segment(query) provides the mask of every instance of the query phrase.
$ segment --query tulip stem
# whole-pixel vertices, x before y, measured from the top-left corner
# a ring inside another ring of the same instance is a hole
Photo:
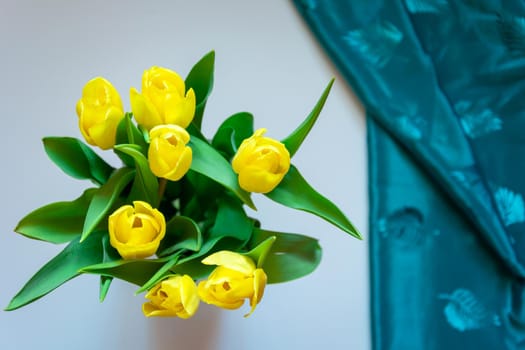
[[[158,203],[157,207],[159,206],[162,200],[163,195],[165,191],[167,183],[167,179],[163,178],[159,178],[158,197]]]

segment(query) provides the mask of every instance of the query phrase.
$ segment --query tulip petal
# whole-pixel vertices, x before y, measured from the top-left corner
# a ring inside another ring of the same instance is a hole
[[[83,115],[80,115],[79,117],[78,124],[80,131],[87,143],[91,145],[96,146],[87,129],[85,129],[85,125],[86,123],[84,117],[83,119]]]
[[[195,110],[195,94],[191,88],[185,98],[183,95],[168,95],[165,101],[164,112],[165,124],[173,124],[185,128],[190,124],[194,116]]]
[[[106,127],[104,124],[100,123],[92,127],[88,130],[89,137],[90,139],[93,143],[93,145],[97,145],[103,150],[111,148],[114,144],[114,142],[108,141],[105,136],[106,132]],[[86,139],[88,142],[89,143],[88,139]]]
[[[77,102],[76,107],[76,112],[78,117],[80,118],[84,110],[85,106],[85,105],[82,99],[81,99]]]
[[[258,129],[252,136],[247,139],[243,140],[236,153],[232,161],[232,166],[235,172],[239,173],[245,164],[249,163],[249,159],[253,156],[257,142],[256,143],[255,133],[259,133],[263,130],[265,133],[265,129]]]
[[[229,282],[220,284],[220,290],[224,300],[239,300],[250,299],[254,292],[253,287],[254,289],[253,277],[249,276],[243,276],[243,278],[237,279],[231,279]],[[227,288],[224,287],[227,286]]]
[[[186,120],[188,125],[190,124],[194,117],[196,108],[196,96],[194,91],[191,87],[187,92],[185,97],[184,100],[184,105],[183,109],[184,109],[185,120]]]
[[[162,147],[161,143],[163,139],[157,138],[151,140],[148,151],[148,161],[150,169],[155,176],[163,178],[169,167],[165,157],[158,156],[164,153],[161,151]]]
[[[181,279],[180,284],[180,294],[181,300],[185,313],[180,315],[182,318],[186,318],[190,317],[195,314],[198,309],[199,305],[199,300],[197,291],[197,287],[195,283],[192,278],[185,274]]]
[[[267,129],[262,128],[255,131],[253,135],[242,142],[232,161],[232,168],[239,175],[238,179],[240,187],[249,192],[267,193],[272,191],[281,181],[289,170],[290,164],[290,154],[283,144],[276,140],[267,137],[263,137]]]
[[[82,91],[82,96],[86,101],[90,105],[102,104],[103,105],[111,105],[119,109],[123,110],[123,105],[120,96],[115,88],[109,81],[102,77],[95,77],[86,83]]]
[[[139,93],[135,88],[130,88],[130,101],[133,114],[138,124],[149,130],[155,126],[163,123],[161,118],[157,110],[150,100],[143,95]]]
[[[222,286],[225,282],[229,282],[233,280],[241,280],[246,278],[246,276],[251,276],[251,273],[247,275],[247,274],[221,266],[215,268],[212,272],[208,278],[209,283]]]
[[[192,151],[190,147],[185,147],[180,155],[176,165],[172,171],[168,173],[166,177],[170,180],[175,181],[179,180],[187,173],[190,168],[192,160]]]
[[[193,91],[189,91],[186,97],[185,84],[181,77],[174,71],[160,67],[152,67],[144,72],[142,80],[142,96],[148,109],[153,110],[157,113],[157,116],[147,120],[142,116],[138,116],[139,123],[149,129],[156,125],[167,124],[176,124],[186,128],[193,118],[195,110],[195,96]],[[137,111],[135,112],[134,102],[132,101],[133,113],[139,113],[147,107],[137,105]]]
[[[212,292],[213,285],[208,283],[208,281],[201,281],[198,286],[198,294],[202,301],[208,304],[210,304],[226,309],[232,310],[240,308],[244,303],[244,299],[236,300],[226,300],[218,299],[216,295]]]
[[[246,167],[239,173],[239,177],[238,179],[240,187],[249,192],[266,193],[271,192],[280,182],[283,178],[285,174],[280,173],[276,174],[270,173],[264,170],[257,167]]]
[[[244,316],[247,317],[251,315],[254,311],[257,305],[261,300],[264,294],[265,287],[267,282],[267,276],[263,269],[257,269],[254,271],[253,286],[253,295],[250,300],[251,309],[249,313]]]
[[[162,67],[154,66],[144,72],[142,79],[142,89],[145,90],[155,88],[159,90],[176,91],[181,95],[183,95],[185,90],[185,84],[182,78],[175,71]]]
[[[90,141],[94,142],[90,144],[96,145],[102,149],[105,150],[112,148],[115,144],[117,126],[120,121],[124,116],[122,112],[116,108],[112,107],[106,112],[106,118],[99,123],[94,125],[87,130],[87,134],[83,127],[81,127],[81,131],[84,136],[88,142]]]
[[[149,215],[150,214],[155,210],[149,203],[142,201],[133,201],[133,204],[134,212],[138,214],[145,214]]]
[[[148,159],[151,171],[158,177],[165,178],[174,181],[180,180],[188,171],[191,165],[192,159],[192,151],[190,147],[185,145],[189,142],[190,137],[189,133],[181,127],[176,125],[161,125],[153,128],[150,132],[150,146],[148,152]]]
[[[250,314],[254,311],[255,307],[262,297],[266,283],[266,275],[262,269],[256,269],[254,263],[249,257],[235,252],[227,251],[220,251],[209,256],[201,262],[205,264],[219,265],[209,276],[207,280],[199,283],[198,288],[198,293],[200,297],[204,302],[228,309],[236,309],[242,306],[247,298],[250,300],[251,309]]]
[[[191,277],[187,275],[175,275],[164,280],[151,289],[145,296],[150,301],[143,304],[143,312],[146,317],[159,316],[174,316],[186,319],[194,315],[198,308],[199,302],[197,287]]]
[[[237,271],[246,275],[251,275],[256,268],[254,262],[249,258],[241,254],[229,251],[220,251],[210,255],[201,261],[202,263],[208,265],[214,265],[223,266],[227,268],[232,270]]]
[[[91,80],[83,87],[81,99],[76,103],[76,111],[79,118],[79,129],[86,140],[89,144],[98,146],[103,149],[108,149],[114,146],[115,142],[116,132],[117,125],[124,116],[123,104],[119,94],[110,82],[103,78],[98,77]]]
[[[108,219],[108,227],[110,239],[110,243],[119,253],[123,259],[134,259],[145,258],[155,254],[160,244],[165,235],[166,227],[164,216],[157,209],[153,209],[148,203],[141,201],[133,201],[134,206],[126,205],[121,207],[114,212]]]

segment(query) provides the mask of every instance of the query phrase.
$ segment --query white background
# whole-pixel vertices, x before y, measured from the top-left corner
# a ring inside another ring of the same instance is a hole
[[[143,295],[134,296],[135,286],[115,280],[105,303],[98,303],[98,277],[86,275],[71,281],[37,302],[13,312],[0,312],[0,349],[201,349],[205,350],[266,349],[369,349],[366,158],[364,115],[361,107],[316,42],[289,0],[180,1],[132,1],[0,0],[0,121],[2,205],[0,245],[0,303],[3,308],[29,278],[63,247],[30,240],[13,233],[16,222],[31,210],[51,202],[75,199],[90,183],[69,178],[50,162],[44,152],[40,139],[45,136],[80,136],[74,107],[86,82],[99,74],[117,86],[129,111],[129,87],[140,88],[141,72],[153,65],[167,66],[185,76],[193,64],[211,49],[216,50],[216,70],[214,91],[209,101],[203,128],[209,137],[224,118],[239,111],[251,111],[256,117],[255,127],[266,127],[270,137],[283,138],[303,120],[333,75],[338,79],[317,124],[293,161],[312,185],[338,205],[363,233],[365,241],[358,241],[318,218],[286,208],[257,195],[258,216],[266,229],[304,233],[320,239],[324,255],[321,265],[314,273],[302,279],[283,284],[268,286],[262,302],[250,319],[242,318],[248,310],[226,311],[203,304],[195,317],[189,320],[165,319],[146,319],[142,314]],[[104,157],[115,163],[115,158],[106,152]]]

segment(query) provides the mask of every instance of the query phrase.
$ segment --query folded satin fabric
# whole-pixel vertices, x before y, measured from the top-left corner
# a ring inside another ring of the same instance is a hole
[[[522,1],[418,0],[391,1],[383,0],[358,1],[346,0],[295,0],[296,6],[334,62],[362,101],[367,111],[368,127],[372,317],[373,349],[403,350],[420,349],[525,349],[525,308],[524,302],[525,253],[525,103],[525,5]]]

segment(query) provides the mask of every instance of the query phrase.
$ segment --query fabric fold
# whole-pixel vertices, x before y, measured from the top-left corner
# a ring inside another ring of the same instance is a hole
[[[525,208],[520,208],[523,198],[511,189],[505,193],[489,187],[465,131],[485,128],[487,132],[500,130],[493,126],[476,126],[481,122],[474,119],[490,119],[485,122],[491,124],[490,108],[475,106],[479,99],[461,93],[454,99],[459,101],[454,104],[445,87],[457,90],[466,86],[460,73],[450,78],[445,74],[455,62],[463,62],[459,55],[468,53],[451,44],[461,29],[470,30],[462,21],[464,13],[457,9],[451,9],[452,3],[428,8],[423,6],[423,0],[418,8],[415,1],[400,2],[372,1],[365,4],[361,2],[331,0],[320,2],[308,1],[298,7],[312,29],[356,92],[366,108],[386,130],[412,152],[434,178],[460,206],[503,261],[517,276],[525,277],[525,268],[521,259],[516,253],[516,237],[509,235],[505,226],[505,217],[513,217],[521,224]],[[452,45],[448,57],[442,48],[431,42],[430,46],[420,42],[411,18],[426,29],[425,40],[438,39],[445,45]],[[437,16],[441,19],[448,14],[445,26],[435,19],[437,25],[429,26],[420,24]],[[518,208],[518,213],[505,213],[509,208]],[[437,60],[446,67],[437,67],[433,59]],[[468,115],[459,119],[457,110]],[[445,77],[452,80],[449,84],[442,83]],[[432,47],[437,51],[433,57],[429,51]],[[444,78],[437,76],[445,69]],[[504,218],[493,214],[503,212]]]
[[[295,4],[315,35],[365,106],[367,113],[369,143],[370,249],[372,300],[372,331],[374,348],[394,350],[426,349],[525,349],[525,181],[521,175],[525,167],[525,57],[525,4],[517,1],[420,0],[386,1],[294,0]]]
[[[373,349],[406,350],[476,349],[506,349],[505,342],[517,346],[521,343],[515,335],[524,333],[517,329],[520,317],[512,312],[519,305],[513,305],[520,297],[513,288],[514,279],[507,269],[499,262],[494,253],[479,237],[477,230],[470,221],[465,219],[455,203],[441,190],[407,151],[370,117],[367,121],[369,159],[370,226],[371,298]],[[521,349],[519,346],[507,349]]]

